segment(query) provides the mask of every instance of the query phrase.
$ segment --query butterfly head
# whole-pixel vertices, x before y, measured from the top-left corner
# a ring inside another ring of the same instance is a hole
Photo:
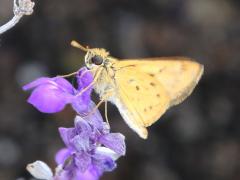
[[[85,56],[85,62],[86,66],[90,69],[101,66],[105,66],[107,62],[107,58],[109,55],[109,53],[104,49],[95,48],[93,49],[88,49],[88,50]]]
[[[92,48],[92,49],[87,47],[87,48],[84,47],[75,41],[73,41],[72,40],[71,45],[80,49],[86,52],[85,58],[85,63],[87,67],[87,68],[92,69],[101,66],[106,66],[107,60],[108,55],[109,57],[109,52],[108,52],[104,49],[96,48]]]

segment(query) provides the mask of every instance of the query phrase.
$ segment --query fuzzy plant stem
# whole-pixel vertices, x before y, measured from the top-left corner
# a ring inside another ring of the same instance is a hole
[[[14,0],[13,13],[14,11],[14,17],[9,21],[5,24],[1,26],[0,27],[0,35],[2,34],[16,25],[19,21],[24,15],[31,15],[33,12],[33,8],[35,4],[35,3],[30,0]]]

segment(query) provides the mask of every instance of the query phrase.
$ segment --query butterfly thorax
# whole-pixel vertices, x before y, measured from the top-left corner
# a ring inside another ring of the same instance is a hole
[[[107,93],[115,89],[114,79],[109,72],[111,72],[111,69],[101,68],[100,71],[101,71],[97,79],[96,78],[96,83],[94,85],[94,89],[97,94],[101,97],[105,96]]]

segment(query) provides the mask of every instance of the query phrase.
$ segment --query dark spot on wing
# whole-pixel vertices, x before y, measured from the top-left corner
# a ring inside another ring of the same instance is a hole
[[[152,106],[149,106],[149,109],[152,109]]]
[[[160,68],[158,72],[161,73],[164,69],[165,68],[161,68],[161,70]]]
[[[151,82],[150,84],[151,86],[155,86],[155,83]]]
[[[136,90],[138,91],[140,89],[139,86],[136,86]]]
[[[128,81],[129,83],[134,82],[134,79],[129,79]]]
[[[130,67],[135,67],[137,66],[133,64],[131,65],[124,66],[121,68]]]
[[[159,98],[160,96],[160,94],[155,95]]]
[[[150,73],[148,74],[152,77],[154,77],[154,74]]]
[[[188,64],[184,62],[182,62],[181,67],[181,71],[186,71],[188,68],[187,64],[188,66]]]

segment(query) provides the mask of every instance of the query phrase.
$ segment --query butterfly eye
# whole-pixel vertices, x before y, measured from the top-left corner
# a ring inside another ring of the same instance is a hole
[[[92,58],[91,60],[93,64],[97,65],[101,65],[103,62],[103,58],[100,56],[97,55],[93,57]]]

